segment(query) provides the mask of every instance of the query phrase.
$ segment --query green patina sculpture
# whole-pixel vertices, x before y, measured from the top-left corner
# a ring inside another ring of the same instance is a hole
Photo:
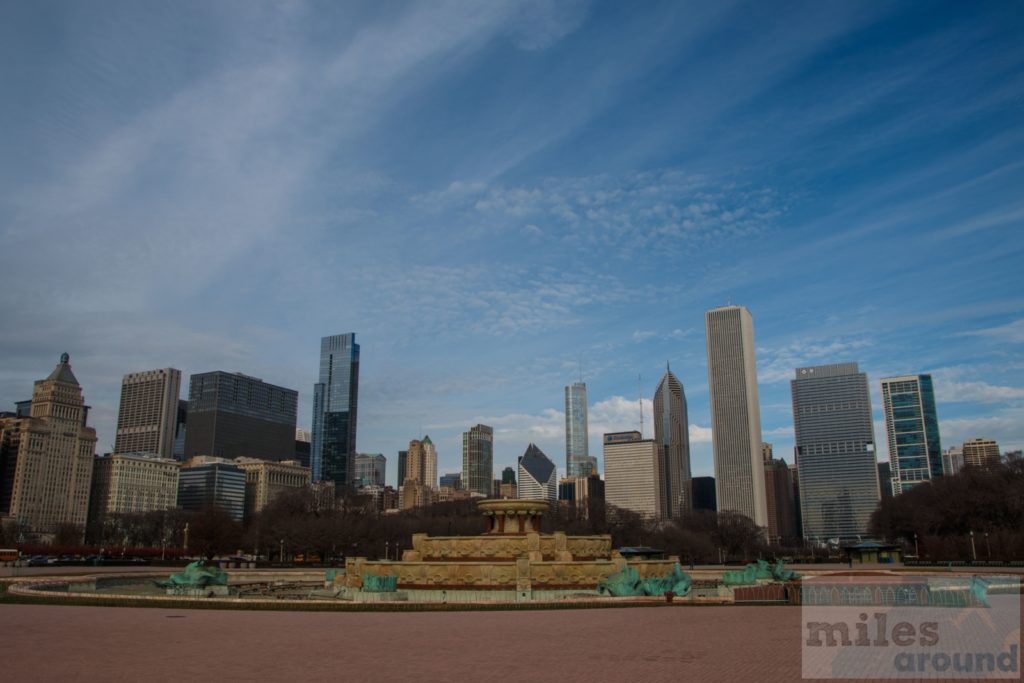
[[[692,578],[683,572],[680,565],[676,563],[671,572],[665,577],[651,577],[640,580],[638,571],[633,567],[627,566],[621,571],[610,576],[599,584],[598,590],[600,594],[617,597],[632,596],[660,596],[670,592],[677,596],[684,596],[689,593],[692,585]]]
[[[397,584],[397,576],[384,576],[364,575],[362,590],[365,592],[387,593],[396,592]]]
[[[987,594],[989,589],[989,583],[984,579],[976,575],[971,577],[969,590],[976,601],[984,607],[990,607]]]
[[[166,581],[156,582],[158,586],[165,588],[173,588],[177,587],[188,588],[204,588],[210,586],[227,586],[228,575],[215,566],[206,567],[200,559],[187,565],[182,572],[171,575]]]
[[[754,563],[747,564],[742,570],[734,571],[727,571],[723,573],[723,584],[727,586],[733,586],[754,585],[759,580],[787,581],[797,579],[798,575],[794,572],[785,568],[783,562],[779,559],[773,566],[764,560],[758,560]]]

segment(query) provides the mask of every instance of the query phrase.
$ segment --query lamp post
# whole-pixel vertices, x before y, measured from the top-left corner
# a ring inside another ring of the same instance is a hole
[[[284,561],[284,539],[281,539],[279,543],[279,560],[283,565]]]
[[[184,527],[183,553],[187,556],[188,552],[189,523],[186,523]]]
[[[977,561],[976,546],[975,548],[974,533],[972,529],[969,533],[971,546],[972,556],[972,561]]]
[[[915,558],[920,559],[919,553],[918,540],[918,535],[915,531],[914,535],[915,551]]]
[[[986,544],[986,558],[990,560],[991,558],[991,554],[989,538],[989,531],[984,532]]]
[[[387,539],[385,542],[385,561],[387,561],[390,559],[389,552],[389,542]]]

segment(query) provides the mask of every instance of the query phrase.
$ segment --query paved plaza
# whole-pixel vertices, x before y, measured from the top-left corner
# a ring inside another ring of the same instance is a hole
[[[780,607],[667,607],[497,612],[366,613],[265,612],[142,608],[109,608],[0,604],[0,620],[4,624],[0,647],[5,681],[356,681],[506,680],[511,681],[787,681],[800,677],[799,609]]]

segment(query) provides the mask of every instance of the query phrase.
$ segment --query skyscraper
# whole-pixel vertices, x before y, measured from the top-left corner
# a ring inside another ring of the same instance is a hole
[[[313,481],[327,480],[335,482],[338,487],[347,487],[353,484],[354,457],[356,448],[359,361],[360,347],[355,341],[355,333],[323,337],[321,341],[319,380],[314,388],[311,459]]]
[[[382,454],[356,454],[354,461],[354,484],[358,487],[385,486],[386,466],[386,457]]]
[[[898,495],[919,483],[943,475],[942,453],[932,379],[930,375],[912,375],[881,379],[881,385],[892,476],[893,494]]]
[[[767,526],[767,509],[761,450],[762,442],[752,316],[741,306],[727,306],[710,310],[705,313],[709,387],[716,487],[716,500],[719,511],[734,511],[744,514],[760,526]]]
[[[764,470],[766,489],[766,502],[768,514],[768,533],[769,541],[774,542],[783,539],[793,539],[796,535],[795,505],[792,479],[789,467],[784,459],[774,459],[771,444],[765,443],[763,448]]]
[[[523,456],[518,459],[518,484],[517,495],[519,499],[528,500],[543,500],[553,505],[558,499],[558,490],[557,469],[552,461],[534,444],[530,443]]]
[[[396,488],[402,486],[406,478],[408,463],[408,450],[398,451],[397,464],[397,471]]]
[[[963,448],[959,446],[954,446],[944,450],[942,455],[944,476],[951,476],[960,472],[964,468],[965,461]],[[891,481],[890,482],[890,496],[891,494]],[[891,479],[891,472],[889,478]]]
[[[997,442],[991,439],[981,438],[975,438],[964,442],[962,446],[962,452],[963,464],[976,467],[987,468],[998,466],[1001,461],[1000,449]]]
[[[407,462],[404,482],[401,483],[402,490],[401,509],[410,509],[430,504],[433,500],[433,489],[425,483],[427,468],[427,452],[424,441],[411,440],[407,452]]]
[[[603,452],[605,476],[605,499],[607,504],[619,508],[632,511],[649,519],[660,519],[666,516],[662,506],[663,497],[658,494],[662,487],[659,463],[660,455],[658,445],[654,440],[644,439],[638,431],[604,434]]]
[[[823,541],[829,539],[853,540],[866,534],[870,516],[878,505],[880,494],[870,399],[867,376],[859,371],[857,363],[844,363],[797,369],[791,384],[803,534],[805,538]]]
[[[199,455],[227,458],[248,457],[277,461],[289,460],[294,457],[296,419],[298,395],[296,391],[267,383],[257,378],[238,373],[215,371],[190,376],[188,415],[185,442],[185,458],[190,459]]]
[[[245,510],[246,486],[246,472],[231,461],[218,457],[198,456],[182,464],[178,482],[178,506],[189,512],[200,511],[212,506],[217,506],[227,511],[235,521],[243,521]]]
[[[64,353],[47,379],[35,381],[29,417],[0,417],[0,517],[12,517],[34,532],[51,536],[59,524],[68,523],[84,527],[87,519],[96,437],[95,429],[86,426],[86,411],[81,387],[72,372],[68,354]]]
[[[716,511],[716,490],[714,477],[705,476],[692,478],[693,502],[693,510],[699,510]]]
[[[114,453],[150,453],[168,459],[173,457],[175,436],[177,429],[181,372],[174,367],[127,374],[123,377],[114,448]]]
[[[661,486],[659,493],[662,499],[660,507],[667,517],[678,518],[692,511],[692,500],[687,405],[683,386],[668,367],[656,389],[653,402],[655,440],[659,450],[659,466]]]
[[[489,497],[493,495],[493,429],[489,426],[478,424],[463,434],[462,481],[463,489]]]
[[[432,490],[436,491],[438,487],[437,454],[436,449],[428,434],[422,440],[424,452],[422,483]]]
[[[586,384],[581,381],[565,387],[566,470],[569,477],[586,476],[597,472],[596,458],[589,456],[588,425],[588,401]]]

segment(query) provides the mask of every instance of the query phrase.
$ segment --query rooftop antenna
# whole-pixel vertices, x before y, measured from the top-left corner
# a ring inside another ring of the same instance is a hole
[[[644,419],[643,414],[642,391],[642,375],[638,373],[638,399],[640,410],[640,428],[641,440],[643,437],[643,431]]]

